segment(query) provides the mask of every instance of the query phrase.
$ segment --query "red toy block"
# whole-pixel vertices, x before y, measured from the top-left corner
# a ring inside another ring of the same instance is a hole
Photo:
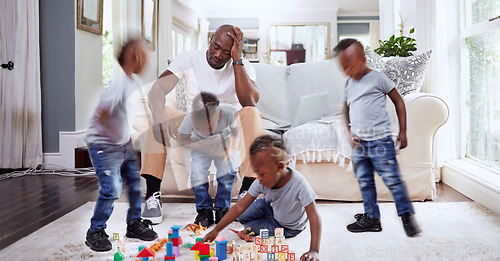
[[[271,252],[274,253],[279,253],[280,249],[279,245],[272,245],[271,248]]]
[[[256,236],[258,237],[255,237],[255,245],[262,245],[263,244],[263,240],[260,236]]]
[[[199,252],[199,256],[206,255],[210,256],[210,245],[205,243],[201,243],[199,240],[194,246],[189,249],[192,250],[198,250]]]
[[[285,244],[283,245],[281,245],[281,252],[286,253],[290,252],[289,251],[289,246]]]
[[[181,238],[171,238],[171,242],[173,243],[173,246],[179,246],[181,243]]]
[[[260,248],[260,252],[263,253],[268,253],[268,246],[266,245],[261,245]]]
[[[146,247],[145,246],[137,256],[138,257],[153,257],[156,255],[148,248]]]
[[[175,255],[170,257],[167,257],[166,254],[164,260],[175,260]]]
[[[295,253],[291,252],[290,253],[289,251],[287,260],[290,261],[295,261]]]

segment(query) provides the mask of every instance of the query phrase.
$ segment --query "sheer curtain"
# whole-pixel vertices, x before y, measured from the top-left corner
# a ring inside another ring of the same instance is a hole
[[[380,0],[380,27],[384,29],[385,34],[389,35],[397,31],[401,18],[405,20],[405,36],[411,28],[416,28],[413,36],[416,40],[418,49],[416,55],[432,49],[432,55],[421,91],[434,94],[445,101],[449,109],[449,121],[439,129],[436,135],[434,145],[434,159],[435,167],[438,171],[447,160],[460,158],[460,131],[461,127],[460,114],[460,59],[459,18],[459,1],[453,0]],[[441,180],[439,171],[436,175],[436,180]],[[394,32],[387,32],[393,27]]]
[[[39,39],[39,1],[27,0],[0,0],[0,60],[3,64],[9,61],[14,61],[14,69],[11,71],[0,68],[0,168],[21,168],[32,167],[42,163],[43,156],[42,149],[41,116],[40,64]]]

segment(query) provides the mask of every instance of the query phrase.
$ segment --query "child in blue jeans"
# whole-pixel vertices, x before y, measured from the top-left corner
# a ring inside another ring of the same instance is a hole
[[[150,221],[141,219],[141,197],[139,172],[140,164],[137,154],[132,145],[127,118],[126,102],[131,93],[139,88],[138,84],[132,77],[143,70],[147,61],[146,44],[142,38],[137,38],[129,41],[122,47],[118,60],[123,70],[120,76],[109,89],[104,92],[92,117],[91,125],[86,135],[86,139],[92,164],[98,177],[99,193],[90,225],[86,235],[86,245],[95,251],[108,251],[112,249],[112,245],[105,231],[107,221],[112,214],[114,201],[119,198],[122,190],[122,177],[128,185],[128,194],[130,205],[126,219],[127,225],[126,237],[137,238],[147,241],[155,240],[158,236],[150,227]]]
[[[238,131],[235,114],[231,109],[219,106],[219,101],[215,95],[206,92],[202,92],[193,99],[192,112],[187,114],[184,118],[178,130],[180,137],[180,142],[185,145],[191,147],[191,184],[195,198],[197,214],[194,223],[204,226],[209,226],[214,223],[213,208],[215,211],[215,223],[218,223],[227,212],[230,206],[232,188],[236,176],[234,162],[230,158],[231,138],[238,136]],[[218,185],[214,204],[208,192],[209,186],[208,180],[209,170],[212,160],[217,170],[216,176]]]
[[[315,204],[316,195],[304,177],[300,172],[286,167],[285,163],[288,156],[284,142],[279,136],[264,135],[257,138],[250,147],[250,161],[257,178],[252,184],[246,195],[232,207],[226,215],[213,230],[204,237],[203,242],[212,242],[217,237],[218,233],[231,222],[236,219],[246,227],[250,227],[257,235],[263,229],[268,229],[270,236],[274,236],[274,232],[277,227],[284,228],[284,237],[292,237],[297,235],[305,229],[309,219],[311,236],[310,247],[309,251],[303,254],[299,260],[304,261],[319,260],[319,251],[321,236],[321,220]],[[261,193],[265,196],[257,199]]]
[[[393,83],[385,74],[369,69],[366,65],[366,60],[363,47],[360,42],[354,39],[344,39],[338,43],[334,50],[345,73],[349,76],[345,87],[344,106],[343,114],[350,144],[353,148],[352,158],[355,174],[359,182],[364,204],[365,214],[355,214],[356,222],[348,225],[347,229],[351,232],[377,232],[382,231],[374,177],[374,169],[378,172],[393,195],[398,213],[402,220],[405,231],[408,236],[415,236],[421,232],[414,218],[414,211],[405,186],[400,176],[399,168],[396,158],[395,146],[391,136],[391,126],[390,119],[386,110],[386,95],[394,102],[399,122],[399,134],[397,140],[401,149],[407,147],[406,124],[406,112],[404,103]]]

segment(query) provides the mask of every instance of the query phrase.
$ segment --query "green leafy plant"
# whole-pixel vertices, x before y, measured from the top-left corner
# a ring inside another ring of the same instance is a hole
[[[415,40],[414,38],[405,36],[402,35],[402,22],[401,27],[401,36],[397,37],[393,35],[387,40],[379,40],[380,44],[380,47],[374,50],[378,54],[383,57],[389,57],[394,56],[405,57],[413,55],[412,52],[417,50]],[[414,33],[414,27],[409,31],[409,35],[410,34]]]

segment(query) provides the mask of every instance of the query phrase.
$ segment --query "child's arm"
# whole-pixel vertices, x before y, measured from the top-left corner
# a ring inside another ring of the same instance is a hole
[[[214,241],[217,236],[219,232],[236,219],[249,207],[256,198],[247,193],[245,196],[232,207],[229,210],[219,222],[216,227],[203,238],[203,242],[210,242]]]
[[[356,147],[360,145],[360,140],[357,136],[352,134],[350,130],[350,123],[349,112],[349,108],[346,101],[344,101],[343,108],[343,119],[344,125],[347,135],[348,141],[351,146],[352,147]]]
[[[315,202],[313,202],[306,206],[305,208],[309,221],[310,225],[311,239],[310,246],[310,250],[302,255],[300,258],[301,261],[306,261],[319,260],[319,252],[321,237],[322,226],[322,222],[317,210]]]
[[[400,142],[400,149],[404,149],[407,145],[408,144],[407,140],[406,127],[407,129],[406,120],[406,111],[404,102],[402,98],[395,87],[388,94],[389,97],[394,104],[396,109],[397,117],[398,115],[399,127],[398,142]]]

